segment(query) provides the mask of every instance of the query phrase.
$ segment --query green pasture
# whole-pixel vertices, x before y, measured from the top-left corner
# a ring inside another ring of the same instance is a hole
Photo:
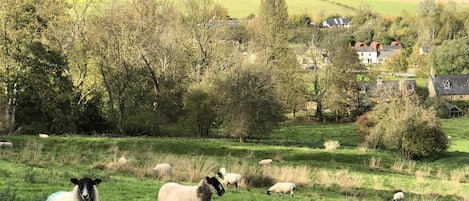
[[[145,201],[156,200],[157,191],[162,184],[168,181],[176,181],[187,184],[195,184],[186,178],[195,175],[212,175],[220,167],[226,167],[234,171],[255,172],[259,170],[258,161],[265,158],[271,158],[275,161],[271,168],[279,168],[284,171],[298,167],[307,168],[307,173],[300,173],[292,177],[307,177],[308,184],[300,185],[293,200],[329,200],[333,201],[352,200],[380,201],[391,200],[392,190],[401,189],[406,192],[407,200],[425,200],[452,201],[469,199],[469,119],[443,119],[444,132],[452,137],[451,147],[447,153],[435,160],[413,162],[400,160],[396,153],[370,149],[360,149],[355,140],[357,137],[355,124],[334,124],[314,123],[298,125],[284,125],[267,137],[252,140],[242,144],[235,139],[223,138],[200,139],[192,138],[109,137],[101,136],[53,136],[43,139],[33,136],[0,135],[0,140],[7,140],[13,142],[14,148],[0,148],[0,200],[17,201],[45,200],[48,195],[59,190],[71,190],[72,186],[68,179],[72,177],[92,176],[104,179],[99,186],[101,199],[114,201],[126,200]],[[269,185],[238,189],[229,188],[223,197],[214,196],[213,200],[286,200],[286,196],[278,198],[266,196],[265,191]],[[178,173],[172,177],[157,177],[150,170],[157,162],[171,161]],[[129,159],[130,166],[123,168],[103,168],[103,165],[117,160],[121,155]],[[325,151],[323,143],[330,140],[338,140],[341,145],[336,151]],[[189,171],[194,166],[197,171]]]

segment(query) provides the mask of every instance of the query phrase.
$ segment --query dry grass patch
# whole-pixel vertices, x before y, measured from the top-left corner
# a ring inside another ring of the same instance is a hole
[[[398,160],[396,161],[395,161],[391,168],[393,170],[397,172],[402,173],[413,174],[416,164],[416,162],[414,161],[410,161]]]
[[[323,144],[325,148],[325,150],[330,151],[335,151],[338,147],[339,149],[340,145],[339,141],[334,141],[328,140],[330,141],[327,141]]]
[[[337,171],[334,173],[330,171],[324,170],[320,170],[318,174],[317,176],[316,174],[317,181],[315,182],[327,188],[330,188],[334,186],[338,186],[339,187],[343,190],[347,192],[352,192],[353,189],[359,188],[362,186],[363,182],[363,178],[359,176],[350,176],[348,169],[344,169]]]
[[[369,169],[372,170],[380,169],[381,167],[381,158],[379,158],[371,157],[369,160]]]
[[[424,185],[426,185],[426,177],[430,176],[431,172],[431,168],[429,167],[423,167],[422,169],[418,170],[415,172],[416,178],[416,180],[417,184]]]

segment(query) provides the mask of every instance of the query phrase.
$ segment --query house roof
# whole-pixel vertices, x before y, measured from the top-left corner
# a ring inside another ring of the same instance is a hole
[[[382,83],[373,82],[369,82],[363,83],[359,86],[366,87],[367,89],[368,90],[373,90],[379,87],[385,86],[390,87],[395,90],[399,90],[400,84],[401,81],[382,81]],[[417,84],[416,80],[402,80],[407,89],[415,88],[417,85]]]
[[[378,57],[380,59],[386,59],[391,57],[399,53],[398,51],[388,50],[382,50],[384,51],[380,51],[380,53]]]
[[[354,47],[354,49],[358,52],[376,52],[376,50],[370,47]]]
[[[340,26],[349,24],[350,20],[351,19],[345,18],[328,18],[323,22],[326,24],[330,26]]]
[[[430,48],[430,46],[421,46],[421,50],[424,52],[429,52]]]
[[[465,74],[461,75],[443,75],[431,76],[429,81],[432,82],[433,85],[437,96],[446,95],[469,95],[469,74]]]

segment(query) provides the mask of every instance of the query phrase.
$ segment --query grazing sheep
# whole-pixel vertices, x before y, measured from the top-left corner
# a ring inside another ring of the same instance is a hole
[[[4,141],[0,141],[0,147],[7,147],[12,148],[13,147],[13,143],[12,142]]]
[[[225,192],[223,186],[216,177],[211,177],[211,178],[207,176],[199,182],[198,186],[187,186],[172,182],[167,183],[162,186],[159,191],[157,199],[159,201],[211,201],[212,194],[216,193],[221,197]]]
[[[160,163],[162,164],[158,164],[152,169],[155,171],[160,175],[171,175],[171,172],[172,168],[171,164],[167,163]]]
[[[393,196],[393,201],[400,201],[404,200],[404,193],[401,191],[397,191],[399,192],[395,192]]]
[[[263,165],[271,165],[273,161],[271,160],[273,159],[263,159],[265,160],[261,160],[258,164]]]
[[[239,187],[240,182],[241,184],[242,177],[240,174],[234,173],[226,173],[226,169],[225,168],[221,168],[217,174],[217,175],[225,186],[232,184],[234,184],[237,190]]]
[[[96,187],[102,180],[101,179],[97,179],[93,180],[89,178],[85,177],[79,180],[75,178],[72,178],[71,181],[75,186],[71,192],[60,191],[52,194],[48,197],[46,201],[99,201],[99,195],[98,191]]]
[[[47,138],[50,136],[47,134],[39,134],[39,138]]]
[[[277,183],[268,189],[266,193],[269,195],[271,195],[272,192],[277,193],[277,196],[279,196],[279,194],[290,193],[292,198],[294,194],[294,192],[296,189],[296,184],[288,182],[279,182]]]

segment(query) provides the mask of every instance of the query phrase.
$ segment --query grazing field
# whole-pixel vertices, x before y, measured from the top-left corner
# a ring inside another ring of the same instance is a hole
[[[355,141],[357,137],[354,124],[331,124],[315,123],[304,125],[286,125],[274,132],[268,137],[242,144],[238,143],[236,139],[151,138],[147,137],[129,138],[112,138],[101,136],[51,136],[47,138],[40,138],[36,136],[0,136],[0,140],[7,140],[13,142],[13,148],[0,148],[0,200],[17,201],[44,201],[48,195],[56,191],[73,189],[69,178],[87,176],[103,179],[102,183],[98,185],[101,200],[155,201],[159,186],[168,181],[176,181],[194,185],[205,175],[213,176],[220,167],[224,167],[230,172],[240,173],[250,180],[238,190],[228,187],[223,197],[213,196],[214,200],[247,200],[260,201],[289,199],[285,196],[278,198],[264,194],[267,188],[277,181],[290,181],[298,184],[298,189],[295,193],[295,200],[323,200],[340,201],[345,200],[384,201],[392,200],[392,190],[401,189],[406,193],[406,200],[469,201],[469,119],[443,120],[445,134],[453,136],[450,151],[437,160],[421,161],[403,161],[394,153],[361,147]],[[168,162],[173,165],[173,172],[171,176],[157,174],[151,170],[157,163]],[[272,166],[260,167],[256,162],[266,158],[274,159]],[[325,142],[339,142],[338,146],[324,147]],[[117,161],[123,155],[129,162],[121,165]]]
[[[378,14],[389,15],[394,15],[396,16],[401,15],[405,12],[409,14],[415,14],[421,1],[419,0],[307,0],[309,1],[301,0],[286,0],[290,16],[291,15],[297,15],[306,14],[312,16],[320,14],[326,17],[333,15],[348,16],[355,15],[360,9],[366,9]],[[260,0],[213,0],[217,3],[225,7],[228,11],[231,17],[239,18],[243,18],[251,14],[258,15],[258,10],[260,6]],[[469,6],[469,0],[460,0],[458,1],[453,1],[461,4],[457,9],[467,9]],[[438,2],[449,2],[445,0],[437,1]]]

